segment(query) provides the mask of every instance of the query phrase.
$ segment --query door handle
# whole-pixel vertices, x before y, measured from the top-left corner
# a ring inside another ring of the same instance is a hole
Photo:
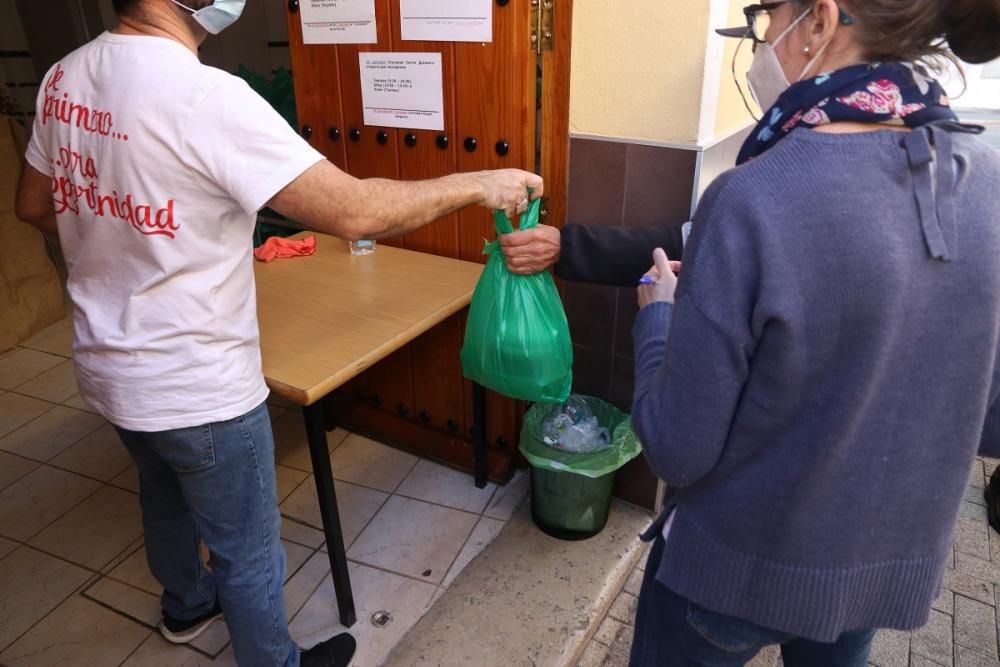
[[[349,135],[352,142],[357,143],[361,141],[362,135],[360,130],[356,128],[350,129]]]
[[[309,125],[303,125],[301,129],[301,136],[307,140],[310,140],[313,135],[313,128]]]
[[[376,137],[377,143],[380,145],[385,145],[388,141],[389,138],[387,132],[383,131],[379,131]]]
[[[467,137],[464,142],[464,147],[466,151],[472,153],[476,151],[478,146],[478,140],[474,137]]]
[[[448,135],[437,135],[436,142],[437,147],[441,150],[445,150],[449,147],[450,141]]]
[[[287,7],[288,5],[288,10],[292,13],[297,13],[299,9],[299,0],[288,0]]]
[[[499,156],[504,157],[508,155],[510,148],[509,144],[506,140],[502,139],[496,143],[495,147],[496,151]]]
[[[331,141],[336,142],[340,140],[341,136],[341,132],[339,128],[335,127],[331,127],[328,131],[328,136]]]
[[[411,148],[415,147],[417,144],[417,136],[413,133],[409,133],[405,135],[404,141],[407,146]]]

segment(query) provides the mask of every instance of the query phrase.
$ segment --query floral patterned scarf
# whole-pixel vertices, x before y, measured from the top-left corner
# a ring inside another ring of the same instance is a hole
[[[774,106],[766,112],[741,149],[737,164],[742,164],[760,155],[797,128],[809,128],[840,121],[846,121],[915,127],[942,120],[958,121],[942,86],[918,66],[902,63],[872,63],[852,66],[798,82],[783,93]]]

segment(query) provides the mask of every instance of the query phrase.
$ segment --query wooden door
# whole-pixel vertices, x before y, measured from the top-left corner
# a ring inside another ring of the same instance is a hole
[[[567,176],[569,46],[572,0],[494,0],[493,43],[469,43],[402,41],[399,0],[376,0],[377,45],[304,45],[297,0],[287,0],[288,31],[300,127],[304,137],[342,169],[360,178],[379,177],[418,180],[464,171],[513,167],[542,172],[549,190],[548,223],[562,224]],[[472,386],[462,378],[459,354],[465,327],[465,313],[460,313],[432,330],[335,394],[328,407],[332,420],[352,429],[461,467],[471,468]],[[364,126],[358,54],[363,51],[441,53],[443,66],[445,129],[441,132]],[[423,229],[388,243],[424,252],[482,262],[485,241],[496,237],[491,213],[474,206],[437,221]],[[514,469],[523,404],[492,394],[488,396],[489,469],[493,479],[507,479]],[[554,50],[539,54],[532,45],[533,5],[558,3]],[[543,73],[542,112],[537,88],[539,67]]]

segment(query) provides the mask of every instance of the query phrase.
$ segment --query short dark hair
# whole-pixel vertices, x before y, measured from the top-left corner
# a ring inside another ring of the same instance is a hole
[[[139,4],[139,0],[112,0],[113,7],[117,15],[121,16],[129,13]]]

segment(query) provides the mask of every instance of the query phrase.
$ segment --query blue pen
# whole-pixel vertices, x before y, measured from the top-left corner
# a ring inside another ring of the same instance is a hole
[[[653,276],[645,275],[640,279],[639,284],[641,286],[650,285],[656,282],[656,280]]]

